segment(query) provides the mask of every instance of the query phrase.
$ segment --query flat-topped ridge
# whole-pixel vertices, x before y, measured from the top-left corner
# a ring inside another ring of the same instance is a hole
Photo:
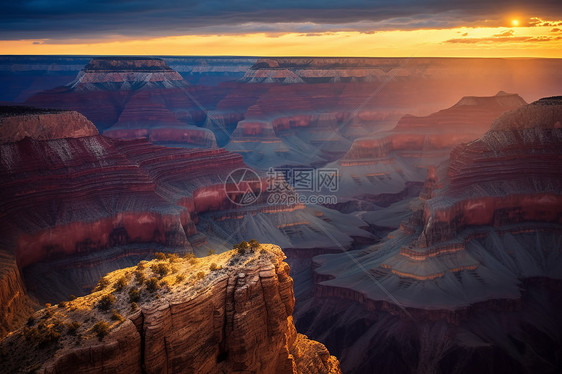
[[[99,72],[103,71],[120,72],[128,71],[138,72],[174,71],[173,69],[166,65],[165,61],[159,58],[141,57],[97,57],[99,58],[94,58],[85,66],[84,71],[87,72]]]

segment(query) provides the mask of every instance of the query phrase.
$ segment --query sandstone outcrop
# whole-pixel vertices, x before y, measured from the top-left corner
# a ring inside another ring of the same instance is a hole
[[[0,298],[1,302],[0,307],[0,337],[4,336],[15,328],[21,326],[27,316],[31,314],[35,305],[27,295],[26,288],[21,277],[20,272],[13,255],[4,251],[0,251]]]
[[[341,373],[337,359],[329,353],[323,345],[297,333],[292,318],[294,306],[293,282],[282,251],[276,246],[263,244],[243,254],[232,251],[202,259],[180,259],[175,257],[143,263],[136,268],[122,269],[105,276],[105,285],[90,295],[39,311],[25,328],[14,332],[0,342],[2,358],[0,368],[4,372],[20,373],[33,369],[40,373],[72,373],[77,372],[104,373],[110,371],[133,373],[233,373],[238,372],[273,373]],[[148,277],[158,275],[153,271],[160,266],[171,268],[171,273],[159,276],[159,289],[150,291],[148,281],[144,285],[132,278],[132,274],[145,273]],[[99,305],[110,293],[116,299],[112,304],[113,312],[99,310]],[[139,292],[136,308],[129,302],[132,288]],[[42,335],[46,329],[52,329],[53,335]],[[106,330],[100,334],[99,324],[105,324]]]

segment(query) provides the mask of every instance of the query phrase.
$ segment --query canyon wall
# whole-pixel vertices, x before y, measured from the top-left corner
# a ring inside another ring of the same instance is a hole
[[[449,161],[430,169],[419,197],[409,202],[410,215],[379,244],[349,253],[320,255],[313,258],[313,297],[297,313],[297,326],[324,343],[341,358],[343,369],[366,374],[377,368],[376,357],[403,362],[401,371],[406,373],[451,372],[469,373],[476,367],[491,373],[496,361],[517,372],[551,371],[557,364],[556,355],[562,343],[558,335],[543,335],[543,321],[548,320],[548,330],[559,331],[562,325],[558,311],[560,305],[556,296],[562,284],[562,264],[560,257],[562,230],[562,180],[561,149],[562,98],[554,97],[540,100],[505,113],[496,120],[489,131],[474,141],[454,147]],[[380,347],[383,336],[390,340],[388,348]],[[343,314],[336,323],[328,316]],[[389,366],[379,371],[388,373],[396,371]],[[350,343],[345,347],[337,342],[344,338]],[[366,360],[363,366],[358,366],[358,356]],[[443,345],[428,344],[436,341],[447,343]],[[531,362],[543,362],[535,368]],[[532,360],[526,355],[532,349]],[[455,361],[464,356],[468,361]],[[502,328],[490,328],[495,323]]]
[[[0,169],[2,198],[0,219],[2,236],[1,249],[14,256],[20,270],[38,263],[53,261],[63,261],[73,256],[92,272],[91,276],[71,282],[61,282],[67,287],[38,290],[39,297],[54,300],[73,292],[79,294],[92,287],[100,276],[122,261],[110,261],[106,264],[99,259],[89,258],[94,254],[120,250],[119,258],[131,257],[135,259],[154,251],[154,245],[182,251],[192,251],[188,238],[198,234],[195,225],[198,212],[233,206],[224,191],[223,181],[231,170],[244,166],[241,156],[218,149],[194,151],[155,146],[145,140],[119,141],[98,135],[94,126],[77,112],[49,112],[21,107],[15,109],[8,107],[1,119]],[[201,194],[202,190],[216,189],[217,194]],[[12,297],[7,295],[2,300],[6,302]]]
[[[346,155],[331,165],[339,167],[342,181],[342,194],[347,195],[353,194],[394,193],[404,189],[408,182],[423,182],[428,167],[435,167],[447,159],[452,148],[457,145],[469,142],[483,135],[490,127],[495,118],[505,112],[524,105],[525,101],[518,95],[500,92],[494,96],[484,97],[464,97],[451,107],[425,116],[406,115],[401,118],[393,129],[379,132],[374,136],[356,138]]]
[[[271,238],[287,247],[296,248],[334,245],[323,233],[335,230],[335,224],[343,225],[337,234],[339,242],[350,247],[355,237],[369,238],[371,234],[360,229],[361,221],[327,210],[323,213],[295,202],[270,202],[266,190],[266,178],[251,185],[260,196],[253,204],[242,207],[234,202],[240,191],[224,182],[232,171],[247,168],[240,155],[217,148],[195,149],[173,148],[154,145],[144,139],[118,140],[99,135],[79,136],[96,128],[76,112],[54,113],[19,107],[19,112],[4,116],[2,123],[14,123],[22,129],[31,113],[48,126],[36,128],[20,141],[14,141],[13,132],[0,141],[0,168],[2,201],[0,217],[1,249],[14,256],[29,293],[44,303],[63,299],[70,294],[81,295],[89,291],[103,274],[139,261],[157,250],[188,252],[204,255],[211,249],[227,250],[233,243],[252,238],[263,240]],[[71,137],[65,137],[67,129]],[[6,294],[6,302],[12,297]]]

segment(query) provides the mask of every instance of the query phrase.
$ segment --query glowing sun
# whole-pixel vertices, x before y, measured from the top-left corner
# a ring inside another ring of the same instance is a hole
[[[517,26],[519,25],[519,21],[517,19],[513,19],[511,22],[512,26]]]

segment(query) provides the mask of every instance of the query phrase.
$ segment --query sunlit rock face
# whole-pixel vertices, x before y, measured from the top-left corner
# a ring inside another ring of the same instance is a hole
[[[32,321],[0,342],[2,357],[0,368],[1,372],[19,373],[28,372],[31,367],[41,373],[109,372],[136,373],[174,373],[178,372],[199,373],[248,372],[280,374],[341,374],[338,360],[321,344],[297,333],[292,316],[295,302],[292,279],[281,248],[268,244],[262,244],[242,254],[235,250],[199,259],[172,258],[147,262],[137,267],[121,269],[106,276],[107,285],[86,296],[36,312]],[[147,278],[155,275],[152,269],[155,265],[170,269],[170,273],[160,276],[158,290],[153,290],[133,279],[140,271]],[[41,335],[43,324],[55,331],[62,328],[62,334],[50,340]],[[113,295],[112,312],[100,310],[99,305],[109,294]],[[106,336],[97,337],[94,326],[100,322],[107,323]],[[128,300],[131,289],[139,291],[135,306]],[[64,327],[74,322],[77,327],[69,334]],[[120,318],[111,318],[112,313]]]
[[[388,357],[391,362],[400,362],[404,372],[471,372],[476,368],[491,372],[507,367],[517,371],[549,371],[558,364],[554,357],[561,342],[560,336],[547,331],[560,331],[562,323],[558,310],[561,306],[557,296],[562,286],[562,163],[562,97],[542,99],[501,115],[484,135],[474,141],[456,146],[447,162],[436,169],[431,169],[418,199],[410,204],[411,216],[381,244],[349,254],[323,255],[314,258],[315,298],[297,313],[297,327],[326,343],[330,351],[340,354],[344,370],[368,372],[376,367],[377,358]],[[330,320],[331,332],[327,333],[326,316],[343,313],[336,300],[347,306],[348,319]],[[358,367],[354,357],[364,357],[370,362]],[[336,340],[350,339],[352,348],[342,346]],[[381,347],[383,336],[391,340],[387,348]],[[390,366],[381,372],[393,371]]]

